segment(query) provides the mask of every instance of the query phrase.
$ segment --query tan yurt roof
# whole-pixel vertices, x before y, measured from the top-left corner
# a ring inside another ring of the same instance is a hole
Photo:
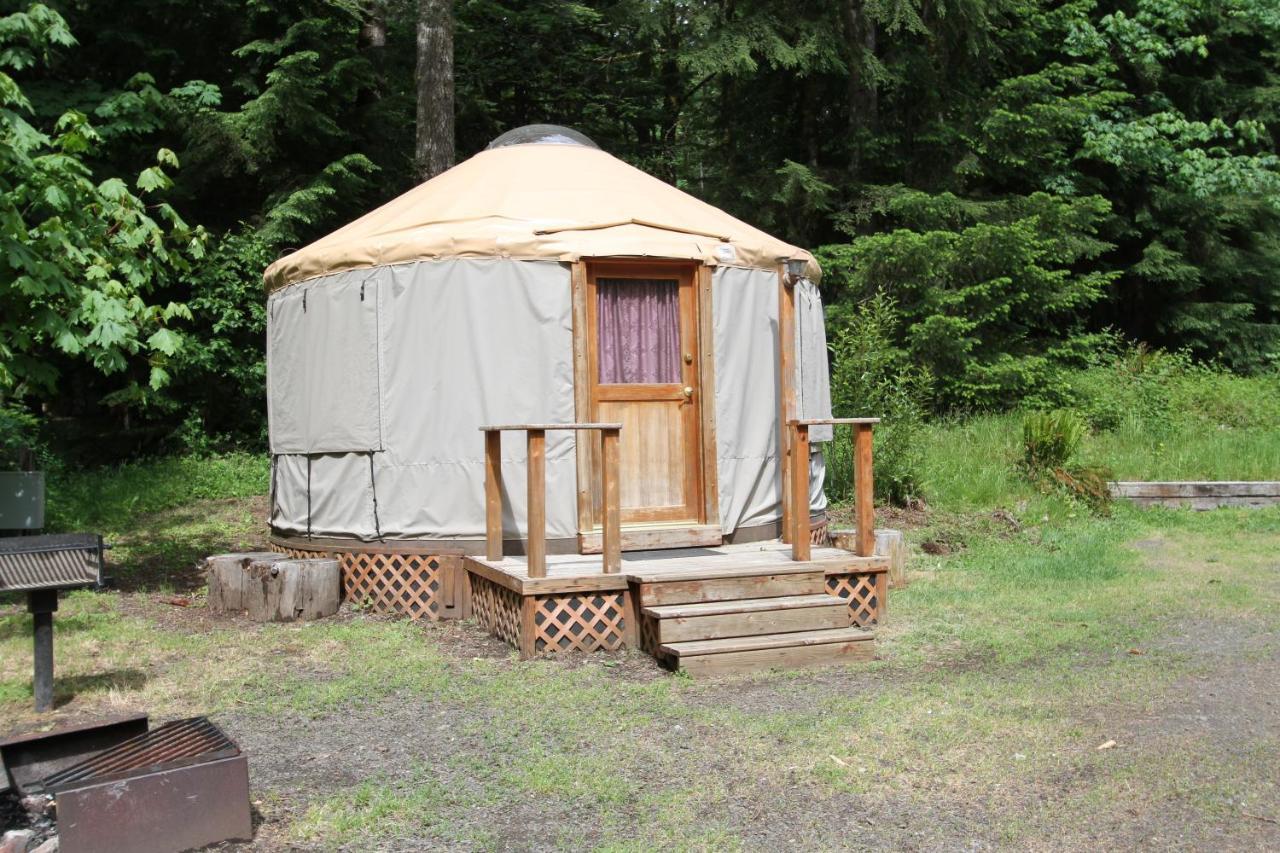
[[[775,238],[599,149],[566,141],[506,145],[486,150],[327,236],[274,262],[264,274],[268,290],[334,272],[433,258],[496,257],[574,261],[584,257],[652,257],[700,260],[707,263],[769,268],[788,258],[805,258],[812,280],[820,273],[809,253]]]

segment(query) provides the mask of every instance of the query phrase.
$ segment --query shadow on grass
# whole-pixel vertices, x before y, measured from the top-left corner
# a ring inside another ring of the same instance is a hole
[[[0,616],[0,641],[21,637],[31,637],[33,629],[31,615],[25,611],[25,605],[21,612]],[[55,644],[59,635],[79,631],[87,630],[94,626],[89,614],[64,614],[56,611],[53,619]]]
[[[129,668],[103,672],[59,677],[55,670],[54,691],[54,707],[59,707],[71,701],[79,695],[85,693],[105,693],[112,690],[125,691],[139,691],[146,683],[149,677],[141,670]]]
[[[127,668],[94,673],[71,675],[59,675],[56,669],[54,675],[54,705],[55,709],[65,706],[83,694],[106,694],[113,690],[124,692],[140,690],[148,681],[148,675],[139,669]],[[8,697],[33,702],[33,692],[32,683],[29,679],[24,682],[9,682],[11,691]]]
[[[203,560],[213,554],[264,549],[266,545],[265,500],[260,498],[205,501],[176,510],[153,514],[139,520],[133,528],[113,538],[114,550],[108,554],[107,574],[112,577],[115,586],[125,592],[150,591],[192,592],[204,586]]]

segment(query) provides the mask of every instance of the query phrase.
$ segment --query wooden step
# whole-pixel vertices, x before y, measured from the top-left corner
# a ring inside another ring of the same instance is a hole
[[[688,577],[677,573],[647,576],[639,581],[639,599],[642,607],[691,603],[779,597],[825,593],[825,571],[810,565],[780,570],[759,568],[700,573],[701,577]]]
[[[826,565],[811,561],[805,562],[774,562],[769,563],[749,562],[698,568],[679,568],[672,566],[658,566],[628,567],[628,575],[639,583],[653,583],[677,580],[709,580],[748,577],[764,574],[778,575],[811,573],[820,569],[825,570]]]
[[[771,668],[797,668],[871,660],[874,655],[874,635],[869,631],[855,627],[848,627],[747,637],[667,643],[660,646],[659,653],[679,669],[694,675],[717,675]]]
[[[787,596],[645,607],[644,616],[657,620],[655,632],[658,644],[688,641],[848,627],[852,618],[847,603],[832,595],[821,593],[813,595]]]

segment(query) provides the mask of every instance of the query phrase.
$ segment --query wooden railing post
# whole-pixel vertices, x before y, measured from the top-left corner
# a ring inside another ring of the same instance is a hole
[[[499,560],[503,558],[501,446],[501,432],[496,430],[486,430],[485,435],[485,491],[486,513],[486,559]]]
[[[814,425],[831,425],[850,424],[854,431],[854,455],[855,495],[857,526],[855,553],[861,556],[873,556],[875,544],[874,521],[874,494],[872,474],[872,428],[880,418],[829,418],[825,419],[797,419],[789,422],[792,428],[790,434],[793,456],[788,488],[783,488],[793,509],[802,508],[803,512],[793,512],[790,524],[783,526],[791,540],[793,560],[801,561],[810,559],[809,498],[809,456],[810,452],[808,428]]]
[[[791,449],[790,515],[791,525],[790,535],[793,561],[806,561],[810,559],[811,549],[809,502],[809,485],[810,451],[809,428],[807,424],[792,422]]]
[[[619,447],[620,430],[616,429],[603,429],[602,434],[602,465],[603,507],[602,531],[603,571],[607,574],[619,573],[621,569],[620,506],[620,494],[619,471],[620,464]]]
[[[790,442],[795,432],[788,427],[797,415],[795,380],[795,296],[794,287],[788,283],[785,265],[779,269],[779,317],[778,321],[779,365],[779,456],[783,486],[782,491],[782,541],[787,542],[795,528],[795,517],[803,515],[807,524],[809,514],[794,507],[792,493],[787,486],[799,464],[796,451]]]
[[[874,553],[875,539],[875,531],[872,440],[872,423],[859,423],[854,425],[855,502],[857,525],[855,552],[858,556],[870,556]]]
[[[602,436],[603,528],[604,573],[619,573],[621,569],[621,534],[619,437],[622,423],[598,423],[488,425],[480,427],[485,437],[486,559],[503,560],[500,434],[504,431],[524,431],[527,439],[527,572],[529,578],[545,578],[547,571],[546,548],[546,433],[551,430],[600,431]]]
[[[528,522],[527,541],[527,553],[528,575],[531,579],[546,577],[546,513],[545,500],[546,484],[545,461],[545,431],[541,429],[529,429],[527,433],[527,515]]]

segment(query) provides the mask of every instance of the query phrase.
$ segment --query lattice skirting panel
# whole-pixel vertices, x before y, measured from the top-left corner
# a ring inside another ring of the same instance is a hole
[[[321,549],[312,550],[289,547],[272,542],[269,546],[271,551],[284,554],[294,559],[322,558],[331,556],[331,552]]]
[[[272,550],[295,557],[330,555],[339,560],[344,599],[377,612],[404,615],[412,619],[440,619],[447,605],[444,593],[447,572],[462,573],[460,557],[448,555],[350,551],[334,551],[303,549],[271,543]]]
[[[626,645],[626,623],[627,591],[621,590],[551,593],[524,596],[473,572],[470,577],[472,615],[492,635],[518,649],[523,657],[571,651],[618,650]]]
[[[444,558],[431,555],[388,553],[356,553],[340,554],[344,593],[347,599],[369,607],[375,611],[401,613],[413,619],[439,619],[442,611],[441,596],[443,581]]]
[[[534,654],[576,650],[582,651],[615,650],[624,646],[626,592],[622,590],[594,591],[533,596],[534,601],[533,626]]]
[[[495,637],[519,649],[521,648],[520,637],[522,618],[521,609],[523,600],[519,594],[488,579],[473,573],[470,577],[471,591],[471,607],[474,618]]]
[[[887,602],[887,574],[883,572],[827,575],[826,588],[828,593],[847,601],[854,623],[863,627],[874,625],[883,620]]]
[[[810,522],[810,534],[811,544],[817,546],[827,546],[830,540],[829,525],[829,520],[825,514],[819,517],[811,517]]]
[[[658,619],[640,612],[638,629],[639,646],[641,650],[656,657],[659,657],[658,628]]]

